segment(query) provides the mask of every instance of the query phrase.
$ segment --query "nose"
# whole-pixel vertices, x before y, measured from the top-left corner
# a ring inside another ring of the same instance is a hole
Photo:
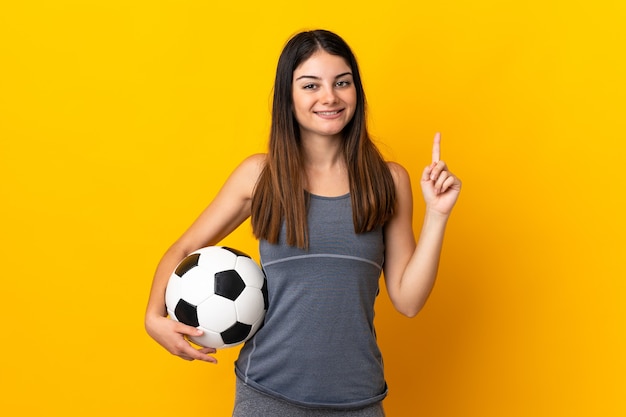
[[[337,102],[338,98],[336,92],[332,86],[329,86],[325,88],[324,87],[322,95],[323,94],[321,101],[324,104],[333,104]]]

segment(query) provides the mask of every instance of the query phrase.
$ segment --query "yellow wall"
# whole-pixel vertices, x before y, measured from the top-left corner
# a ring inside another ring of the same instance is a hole
[[[265,149],[274,66],[281,47],[291,34],[304,28],[324,27],[338,32],[353,46],[361,65],[371,110],[371,128],[386,155],[407,166],[419,200],[418,176],[428,159],[433,132],[443,131],[443,157],[464,181],[464,190],[449,227],[438,285],[421,316],[409,321],[393,311],[384,296],[377,306],[377,323],[391,392],[385,403],[389,416],[620,416],[626,414],[626,342],[624,185],[626,72],[624,56],[626,12],[623,1],[373,1],[347,0],[342,2],[236,1],[27,1],[3,2],[0,8],[0,145],[2,301],[3,325],[0,334],[0,414],[36,416],[170,416],[181,413],[216,416],[231,415],[234,349],[219,353],[220,366],[189,363],[170,356],[143,332],[143,311],[153,270],[162,253],[210,200],[230,170],[246,155]],[[226,240],[228,244],[257,255],[247,224]],[[419,228],[423,207],[416,205],[415,228]]]

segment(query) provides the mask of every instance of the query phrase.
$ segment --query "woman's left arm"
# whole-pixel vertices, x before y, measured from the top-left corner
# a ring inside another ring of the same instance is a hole
[[[421,181],[422,192],[426,206],[425,216],[418,241],[416,244],[412,226],[412,214],[413,210],[412,191],[408,173],[403,167],[394,163],[389,164],[395,182],[397,199],[396,210],[392,218],[385,226],[385,254],[384,273],[388,293],[395,308],[401,313],[409,317],[415,316],[422,308],[430,295],[436,279],[447,221],[461,191],[461,181],[449,171],[446,164],[440,160],[440,135],[436,134],[434,142],[432,163],[423,170]]]

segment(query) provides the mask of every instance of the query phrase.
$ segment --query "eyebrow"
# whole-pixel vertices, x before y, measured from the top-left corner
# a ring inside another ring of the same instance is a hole
[[[310,79],[321,80],[321,77],[309,75],[303,75],[299,77],[294,81],[297,81],[301,79]],[[352,73],[350,72],[345,72],[335,76],[335,79],[337,79],[347,75],[352,75]]]

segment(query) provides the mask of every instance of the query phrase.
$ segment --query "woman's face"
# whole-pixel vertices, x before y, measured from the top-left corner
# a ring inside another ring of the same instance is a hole
[[[296,68],[293,74],[293,87],[292,94],[295,117],[299,125],[302,139],[317,136],[339,136],[344,128],[353,117],[357,103],[356,92],[350,67],[343,58],[320,50]]]

